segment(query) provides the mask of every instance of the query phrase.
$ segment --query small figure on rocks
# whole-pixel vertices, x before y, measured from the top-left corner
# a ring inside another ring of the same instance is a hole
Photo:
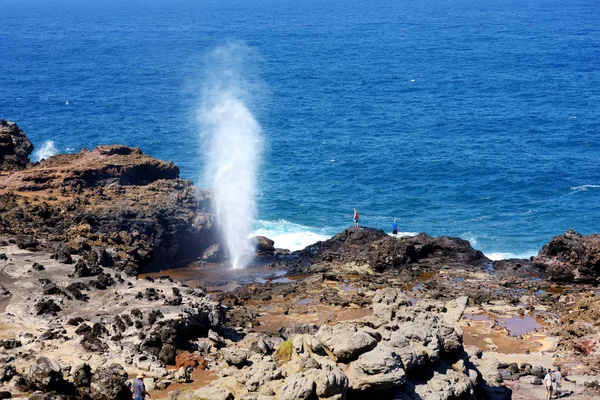
[[[354,208],[354,227],[357,228],[358,226],[359,215],[356,208]]]
[[[145,390],[145,386],[143,380],[145,376],[144,373],[140,373],[136,378],[133,383],[132,388],[133,396],[134,400],[144,400],[146,395],[151,399],[151,395]]]
[[[392,235],[395,237],[397,237],[398,231],[398,226],[396,218],[395,217],[392,226]]]
[[[548,369],[543,381],[546,389],[546,400],[550,400],[552,396],[553,386],[553,381],[552,370]]]

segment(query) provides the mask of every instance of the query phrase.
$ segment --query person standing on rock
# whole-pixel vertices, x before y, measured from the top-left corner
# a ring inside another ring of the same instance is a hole
[[[554,388],[554,395],[557,399],[561,394],[561,382],[562,376],[560,367],[557,367],[556,372],[555,370],[553,374]]]
[[[151,395],[145,390],[145,385],[143,381],[143,380],[145,376],[142,372],[136,378],[133,383],[132,387],[133,397],[134,400],[144,400],[146,395],[151,399]]]
[[[398,226],[396,218],[395,217],[392,226],[392,235],[395,237],[397,237],[398,231]]]
[[[543,381],[546,389],[546,400],[550,400],[552,396],[553,386],[553,381],[552,370],[548,369]]]
[[[356,208],[354,208],[354,227],[357,228],[358,228],[358,225],[359,215]]]

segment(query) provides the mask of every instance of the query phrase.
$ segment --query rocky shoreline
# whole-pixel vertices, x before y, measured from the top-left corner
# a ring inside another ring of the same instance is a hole
[[[371,228],[350,229],[294,253],[277,249],[268,238],[257,238],[257,266],[234,272],[212,262],[224,258],[210,209],[210,194],[179,178],[177,166],[145,155],[138,149],[115,145],[55,156],[34,164],[28,159],[33,147],[17,124],[0,121],[0,283],[0,398],[65,399],[130,399],[131,378],[144,371],[145,382],[154,399],[422,399],[543,399],[543,369],[559,365],[569,380],[563,385],[565,396],[574,399],[600,398],[600,236],[568,232],[552,239],[533,259],[492,261],[460,238],[420,236],[394,238]]]

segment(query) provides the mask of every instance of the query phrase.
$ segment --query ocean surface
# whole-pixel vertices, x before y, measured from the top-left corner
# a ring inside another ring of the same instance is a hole
[[[315,0],[150,0],[0,0],[0,117],[18,122],[35,144],[38,158],[106,143],[120,143],[141,147],[144,153],[179,164],[182,176],[203,186],[205,139],[196,120],[207,54],[230,41],[244,43],[253,52],[246,71],[264,84],[250,106],[262,127],[265,149],[261,167],[256,232],[274,238],[278,247],[298,248],[352,226],[353,207],[359,209],[361,224],[390,231],[393,218],[397,218],[402,232],[460,236],[493,258],[533,255],[552,237],[572,228],[585,234],[600,231],[600,3],[596,0],[401,0],[397,1]]]

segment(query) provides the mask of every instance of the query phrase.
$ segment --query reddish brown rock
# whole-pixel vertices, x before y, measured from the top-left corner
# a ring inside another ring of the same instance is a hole
[[[207,191],[196,191],[191,181],[179,179],[179,168],[172,163],[155,159],[142,153],[140,149],[117,145],[102,145],[91,151],[86,149],[77,154],[64,154],[53,156],[36,164],[24,166],[33,147],[17,126],[4,121],[0,125],[0,151],[3,138],[11,138],[14,152],[25,154],[13,169],[0,171],[0,234],[30,239],[40,249],[46,248],[54,252],[65,245],[74,253],[86,253],[93,249],[106,251],[114,266],[134,275],[141,270],[155,270],[194,260],[218,240],[209,208],[210,199]],[[15,161],[11,154],[4,162]]]
[[[557,281],[588,280],[592,280],[600,277],[600,235],[594,234],[584,236],[571,230],[567,232],[563,235],[552,238],[548,244],[545,244],[533,261],[533,264],[540,267],[546,268],[550,279]]]

